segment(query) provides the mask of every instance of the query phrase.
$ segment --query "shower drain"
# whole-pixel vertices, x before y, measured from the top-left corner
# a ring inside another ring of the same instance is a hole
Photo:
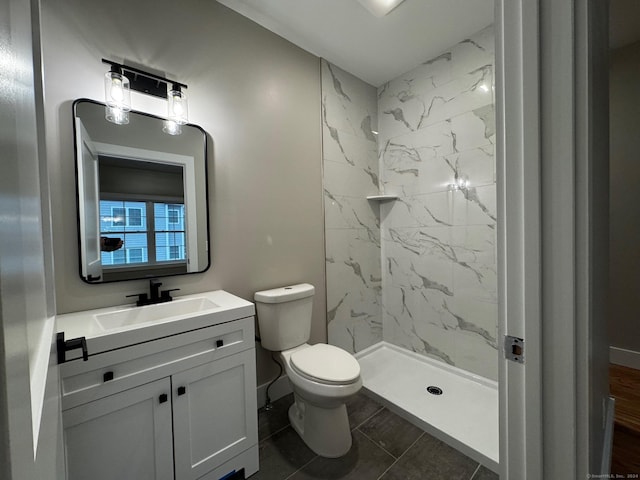
[[[436,386],[428,386],[426,390],[427,390],[428,393],[435,395],[440,395],[443,393],[442,389]]]

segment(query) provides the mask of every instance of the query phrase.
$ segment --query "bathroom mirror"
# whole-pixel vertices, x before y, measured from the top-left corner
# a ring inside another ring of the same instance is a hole
[[[80,277],[89,284],[204,272],[210,265],[209,249],[206,134],[201,127],[190,124],[180,126],[179,131],[168,129],[163,118],[135,111],[128,112],[129,124],[120,125],[105,120],[105,104],[81,98],[73,103],[80,263]]]

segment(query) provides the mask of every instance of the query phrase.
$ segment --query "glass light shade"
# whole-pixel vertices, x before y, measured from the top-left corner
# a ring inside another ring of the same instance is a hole
[[[127,77],[117,72],[110,71],[105,74],[105,102],[110,107],[116,108],[123,112],[127,112],[131,110],[131,102],[130,83]]]
[[[174,122],[179,125],[186,124],[188,121],[188,104],[186,95],[181,90],[170,90],[168,98],[168,120]]]
[[[121,109],[117,107],[112,107],[107,105],[105,108],[105,119],[110,122],[119,125],[124,125],[129,123],[129,112]]]
[[[162,127],[163,132],[164,132],[170,135],[179,135],[182,133],[182,129],[181,125],[172,120],[165,120],[163,123],[163,129]]]

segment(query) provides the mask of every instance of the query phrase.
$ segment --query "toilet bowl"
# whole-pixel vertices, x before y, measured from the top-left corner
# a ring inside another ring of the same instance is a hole
[[[324,344],[308,345],[304,345],[281,353],[287,375],[292,385],[295,401],[289,409],[288,415],[293,428],[313,451],[323,457],[334,458],[342,456],[348,452],[352,444],[349,421],[345,402],[359,391],[362,386],[359,363],[349,353],[339,348]],[[336,364],[340,364],[340,368],[336,368]]]
[[[333,458],[345,455],[351,447],[352,439],[345,402],[362,388],[359,363],[351,354],[335,346],[324,344],[308,344],[310,329],[313,286],[302,284],[255,293],[255,298],[262,344],[265,349],[280,352],[280,358],[291,384],[295,400],[289,411],[289,418],[292,426],[311,450],[320,456]]]

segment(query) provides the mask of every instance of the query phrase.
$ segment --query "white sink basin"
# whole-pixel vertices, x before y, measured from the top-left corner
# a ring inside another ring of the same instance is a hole
[[[116,329],[152,322],[165,321],[169,321],[175,317],[198,314],[219,307],[219,305],[206,298],[193,298],[140,307],[133,307],[113,312],[99,314],[93,315],[100,328],[106,331]]]
[[[95,354],[203,328],[255,315],[254,304],[222,290],[217,290],[176,297],[173,301],[159,304],[137,307],[131,304],[70,313],[57,316],[57,332],[65,332],[65,338],[86,337],[89,355]],[[77,358],[78,353],[72,352],[68,358]]]

